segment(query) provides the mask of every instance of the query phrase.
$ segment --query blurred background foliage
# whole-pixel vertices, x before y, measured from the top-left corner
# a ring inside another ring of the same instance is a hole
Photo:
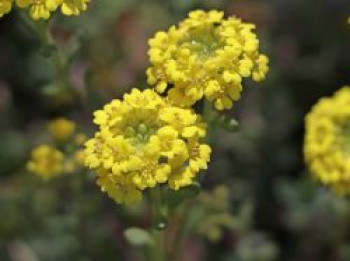
[[[24,170],[28,153],[33,146],[48,140],[46,125],[49,119],[59,116],[65,116],[76,121],[82,131],[91,136],[94,130],[91,123],[93,110],[134,87],[145,88],[145,69],[147,65],[147,39],[160,29],[164,29],[184,18],[189,10],[199,8],[224,10],[226,15],[235,15],[256,24],[263,50],[270,57],[271,67],[267,80],[259,87],[251,82],[247,83],[242,98],[231,113],[240,123],[240,130],[233,134],[222,130],[216,135],[210,168],[203,180],[204,192],[172,213],[173,225],[167,235],[171,242],[175,232],[185,222],[189,231],[183,231],[187,238],[176,254],[177,260],[268,261],[278,260],[319,261],[350,260],[350,210],[348,200],[336,197],[311,179],[305,169],[302,156],[303,116],[321,96],[329,95],[342,86],[350,83],[350,57],[348,51],[350,44],[350,25],[346,23],[350,12],[349,0],[167,0],[132,0],[126,1],[105,0],[91,2],[88,12],[74,19],[56,15],[50,23],[60,48],[69,59],[69,87],[62,87],[55,79],[58,73],[33,32],[21,20],[17,11],[0,19],[0,260],[22,261],[103,260],[141,260],[142,249],[134,250],[122,233],[128,227],[146,227],[150,221],[144,205],[127,208],[118,206],[98,190],[91,172],[77,192],[77,177],[67,176],[48,182],[43,182]]]

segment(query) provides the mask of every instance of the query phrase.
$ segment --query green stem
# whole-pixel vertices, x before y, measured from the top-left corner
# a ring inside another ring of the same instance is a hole
[[[151,233],[154,239],[154,244],[150,247],[152,247],[151,252],[151,261],[163,261],[167,260],[166,256],[165,243],[165,231],[166,221],[167,209],[163,201],[162,193],[162,189],[159,185],[150,190],[150,195],[152,214],[152,224]]]
[[[22,20],[27,27],[35,34],[42,44],[42,50],[44,55],[51,58],[54,65],[57,73],[57,77],[62,86],[66,88],[70,88],[69,79],[69,70],[67,58],[64,56],[56,44],[50,32],[48,23],[43,21],[34,21],[30,18],[26,12],[19,10],[19,14]]]
[[[50,58],[55,69],[57,77],[56,82],[65,92],[73,94],[73,99],[78,98],[84,111],[86,112],[90,111],[88,109],[86,97],[83,93],[79,92],[76,88],[72,88],[69,78],[69,58],[62,52],[52,36],[49,26],[48,22],[44,21],[34,21],[30,18],[26,12],[19,10],[18,12],[25,26],[32,32],[33,32],[40,41],[42,45],[42,51],[43,55]]]
[[[153,228],[160,230],[161,230],[165,229],[167,218],[168,211],[166,202],[164,202],[163,193],[162,189],[160,186],[156,186],[150,190],[150,196],[152,207],[152,223]]]
[[[74,173],[75,176],[76,174],[75,179],[74,190],[76,198],[76,204],[77,226],[77,238],[80,243],[80,254],[83,258],[88,256],[89,248],[89,239],[87,226],[86,203],[85,181],[86,177],[84,172]]]
[[[165,248],[165,244],[164,239],[165,241],[164,231],[153,229],[152,234],[153,234],[154,242],[153,248],[152,251],[152,256],[150,261],[167,261]]]

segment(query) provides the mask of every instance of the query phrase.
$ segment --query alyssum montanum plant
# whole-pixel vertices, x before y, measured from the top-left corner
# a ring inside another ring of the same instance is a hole
[[[143,191],[164,184],[174,191],[192,184],[200,170],[206,170],[210,157],[211,149],[204,141],[206,134],[206,125],[202,121],[202,117],[194,112],[191,106],[204,97],[219,110],[231,108],[234,101],[239,99],[242,88],[242,79],[250,77],[257,82],[263,80],[268,70],[268,58],[259,52],[259,42],[256,35],[252,32],[254,25],[245,23],[234,17],[223,19],[223,12],[198,10],[189,13],[189,17],[180,23],[178,27],[173,26],[166,32],[159,32],[149,41],[150,47],[148,52],[151,65],[147,71],[148,83],[156,86],[154,90],[149,88],[144,91],[133,89],[130,94],[125,94],[123,100],[114,100],[101,110],[95,112],[95,123],[100,127],[94,137],[86,143],[85,156],[85,165],[96,171],[100,188],[118,203],[132,203],[141,199]]]

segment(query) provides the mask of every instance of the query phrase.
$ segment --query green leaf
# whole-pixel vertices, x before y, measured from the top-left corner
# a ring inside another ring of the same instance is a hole
[[[154,242],[152,237],[149,232],[143,229],[134,227],[130,227],[132,228],[129,228],[124,231],[124,235],[128,242],[133,245],[135,246],[139,246],[152,245]]]

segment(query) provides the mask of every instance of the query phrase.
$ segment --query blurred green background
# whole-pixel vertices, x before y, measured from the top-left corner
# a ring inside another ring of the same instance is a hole
[[[234,15],[256,24],[262,50],[270,57],[270,70],[267,80],[260,84],[246,82],[242,98],[229,113],[240,122],[240,130],[233,134],[223,130],[216,134],[210,168],[203,181],[203,188],[209,191],[223,183],[229,191],[224,209],[233,219],[233,224],[225,226],[219,235],[203,236],[203,228],[190,235],[187,244],[179,250],[178,260],[267,261],[278,260],[319,261],[350,260],[350,209],[348,200],[339,198],[312,180],[303,163],[302,151],[304,128],[303,123],[304,115],[320,97],[331,94],[343,85],[350,84],[350,25],[346,22],[350,12],[350,2],[345,0],[152,0],[119,1],[115,0],[91,1],[88,12],[78,17],[68,18],[58,14],[50,21],[54,36],[70,59],[70,89],[62,88],[55,80],[55,71],[36,37],[21,20],[16,10],[0,20],[0,261],[142,260],[141,252],[129,244],[123,235],[123,230],[130,226],[144,227],[150,221],[143,205],[130,209],[119,206],[99,191],[91,175],[84,185],[85,199],[80,201],[74,190],[75,182],[73,177],[64,177],[46,183],[26,171],[25,166],[30,151],[35,145],[48,140],[46,126],[48,121],[58,116],[65,116],[77,122],[80,130],[91,136],[94,130],[92,123],[92,112],[114,98],[118,98],[133,87],[145,88],[145,69],[147,65],[147,39],[159,30],[164,30],[183,19],[189,11],[197,8],[225,10],[225,16]],[[84,218],[79,217],[79,209],[84,209]]]

